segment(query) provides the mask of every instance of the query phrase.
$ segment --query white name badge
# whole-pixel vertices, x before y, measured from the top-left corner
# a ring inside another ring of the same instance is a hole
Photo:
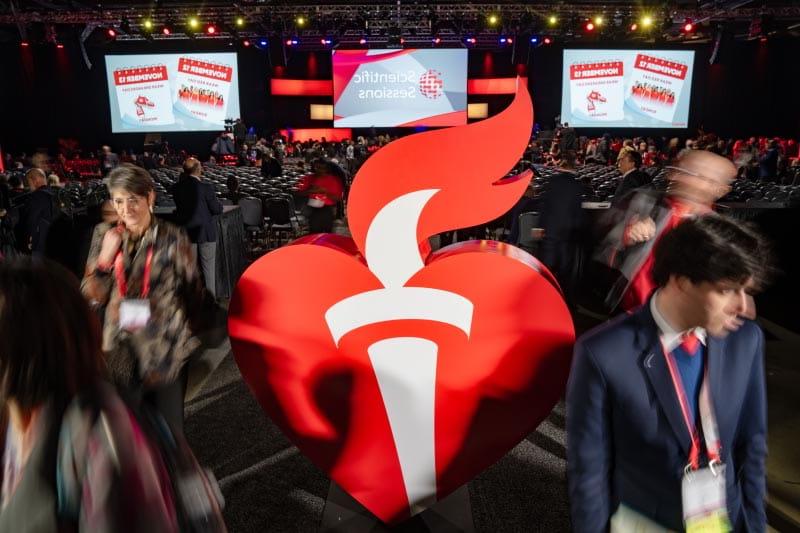
[[[720,464],[712,468],[708,467],[694,471],[687,471],[682,480],[682,492],[683,514],[687,533],[718,533],[732,531],[727,514],[725,465]]]
[[[149,300],[145,299],[125,299],[121,301],[119,311],[119,328],[132,332],[140,329],[146,325],[149,320],[151,313]]]

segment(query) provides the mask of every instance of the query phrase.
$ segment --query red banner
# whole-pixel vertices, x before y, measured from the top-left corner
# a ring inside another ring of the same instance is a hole
[[[635,61],[635,67],[639,69],[651,72],[656,74],[663,75],[682,80],[686,77],[688,70],[688,66],[684,64],[658,58],[642,54],[638,54]]]
[[[138,83],[143,83],[160,81],[164,81],[168,80],[168,74],[166,66],[158,65],[159,66],[142,67],[127,69],[121,69],[114,72],[115,85],[119,86]]]
[[[623,76],[624,70],[622,61],[605,61],[601,62],[576,64],[570,66],[570,80]]]
[[[227,82],[231,81],[233,69],[229,66],[210,63],[203,61],[184,58],[179,58],[178,71],[189,74]]]

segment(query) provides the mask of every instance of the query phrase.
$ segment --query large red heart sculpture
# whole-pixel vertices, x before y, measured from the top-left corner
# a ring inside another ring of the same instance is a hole
[[[350,194],[349,223],[353,239],[332,235],[310,236],[263,256],[244,273],[231,300],[229,330],[237,364],[261,406],[299,449],[351,495],[384,522],[398,523],[446,496],[504,455],[544,419],[565,389],[574,335],[571,319],[553,277],[535,258],[516,248],[491,241],[461,243],[430,254],[423,245],[432,234],[489,221],[508,211],[530,182],[530,173],[498,181],[516,162],[528,140],[533,119],[530,98],[522,80],[513,103],[503,112],[480,123],[404,137],[381,149],[362,166]]]

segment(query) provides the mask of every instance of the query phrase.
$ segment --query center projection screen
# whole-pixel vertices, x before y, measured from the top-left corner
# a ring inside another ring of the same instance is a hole
[[[467,49],[387,49],[383,50],[333,50],[334,127],[382,127],[453,126],[467,124]]]
[[[694,51],[678,50],[607,50],[565,49],[563,56],[561,122],[574,127],[587,127],[606,128],[615,127],[638,128],[687,128],[691,97],[692,76],[694,63]]]
[[[185,53],[181,54],[106,55],[105,60],[112,129],[112,133],[142,132],[223,131],[225,119],[240,118],[237,53]]]

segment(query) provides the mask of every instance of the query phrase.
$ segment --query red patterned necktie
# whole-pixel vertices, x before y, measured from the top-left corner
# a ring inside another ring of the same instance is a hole
[[[695,331],[691,331],[683,334],[681,338],[680,348],[685,351],[688,355],[693,356],[696,354],[700,344],[700,340],[694,332]]]

